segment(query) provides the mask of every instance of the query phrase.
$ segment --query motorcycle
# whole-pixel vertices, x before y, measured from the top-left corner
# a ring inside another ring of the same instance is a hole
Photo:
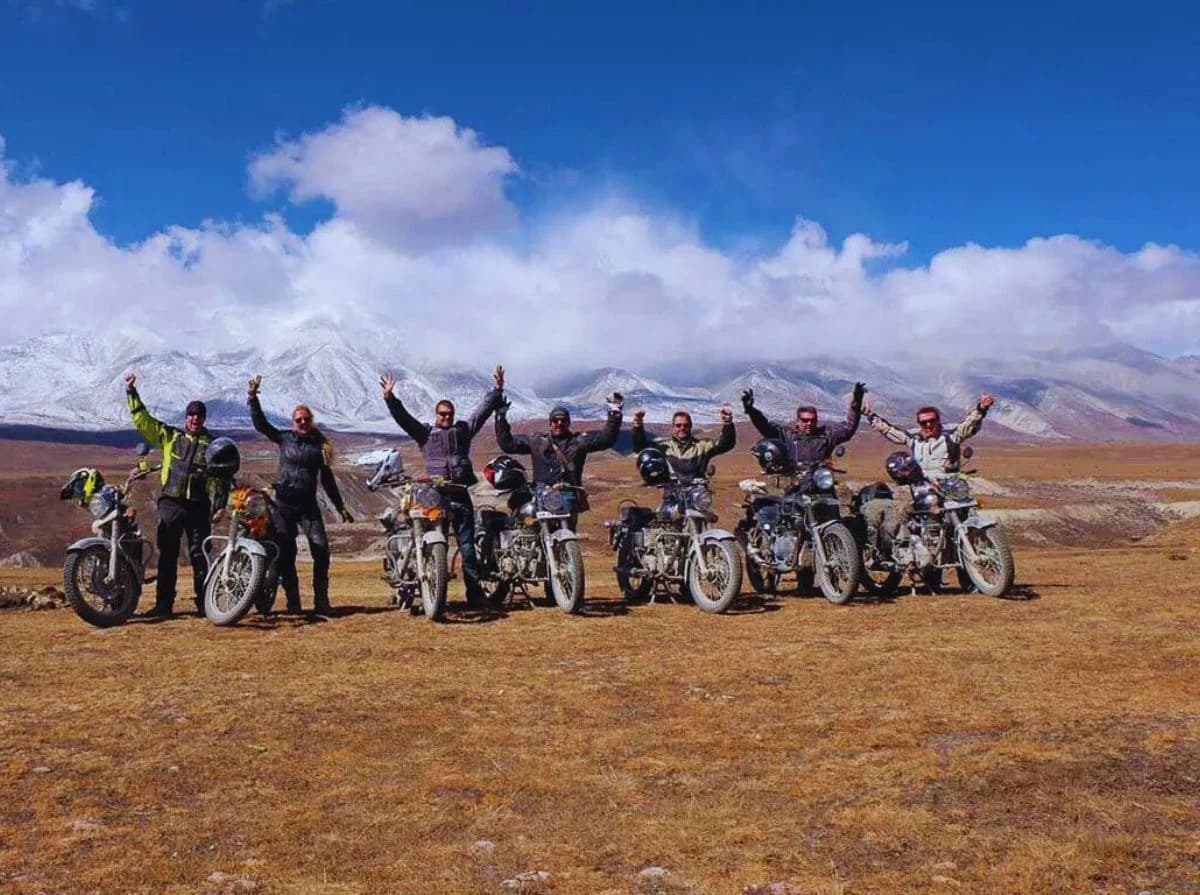
[[[709,612],[725,612],[740,592],[742,576],[741,556],[732,533],[708,526],[719,518],[711,511],[713,496],[708,480],[716,471],[710,467],[704,479],[682,480],[670,472],[664,482],[646,481],[662,488],[662,500],[657,511],[630,500],[621,501],[618,520],[605,523],[617,562],[615,572],[622,592],[629,601],[642,601],[656,592],[679,592],[685,589],[699,608]],[[669,470],[663,457],[663,468]]]
[[[209,559],[209,569],[205,585],[205,615],[215,626],[226,626],[238,623],[253,605],[263,614],[269,612],[275,601],[279,580],[277,564],[279,547],[274,535],[274,501],[265,489],[238,486],[230,490],[226,506],[228,517],[227,536],[211,535],[204,540],[204,550]],[[216,545],[223,545],[215,558],[211,555]]]
[[[746,555],[747,576],[757,593],[776,593],[783,575],[795,574],[799,588],[807,589],[814,580],[827,600],[839,606],[851,600],[857,588],[862,571],[860,551],[854,536],[841,519],[841,510],[835,487],[835,469],[825,462],[797,469],[787,460],[782,444],[764,439],[752,450],[766,474],[775,476],[777,489],[785,477],[791,481],[784,493],[770,494],[764,481],[747,479],[738,484],[743,496],[744,517],[737,526],[737,537]],[[843,457],[844,447],[834,453]]]
[[[860,491],[855,502],[860,505],[858,522],[865,573],[862,582],[870,592],[885,596],[894,594],[906,573],[915,588],[920,583],[936,594],[941,591],[944,570],[954,569],[964,591],[976,590],[986,596],[1001,597],[1013,586],[1015,567],[1009,536],[999,522],[977,511],[978,501],[972,492],[969,477],[975,471],[955,472],[938,479],[928,478],[906,452],[897,452],[888,458],[888,472],[894,481],[909,488],[912,499],[912,513],[905,523],[908,537],[886,538],[863,518],[861,506],[869,500],[868,486]],[[962,457],[970,459],[974,452],[970,446],[963,448]]]
[[[476,543],[480,566],[480,584],[490,605],[499,608],[515,592],[529,598],[528,585],[542,583],[559,608],[568,613],[578,613],[583,607],[585,591],[585,569],[577,534],[572,528],[572,519],[587,505],[585,488],[565,483],[529,485],[522,463],[507,455],[500,455],[485,466],[484,476],[494,489],[508,496],[508,512],[483,504],[477,510]]]
[[[137,448],[138,463],[120,486],[105,484],[102,474],[97,469],[85,468],[74,471],[60,491],[60,500],[75,499],[92,513],[92,535],[76,541],[67,548],[63,571],[64,592],[72,608],[83,621],[98,627],[110,627],[122,624],[134,613],[141,595],[146,569],[153,548],[141,533],[135,509],[128,505],[136,482],[160,470],[162,465],[149,463],[149,446],[142,442]]]
[[[383,562],[383,577],[394,590],[391,605],[414,610],[414,600],[418,595],[421,599],[420,611],[431,620],[438,621],[443,616],[447,599],[448,569],[447,558],[449,515],[443,505],[443,491],[455,487],[436,477],[412,476],[404,471],[402,458],[398,451],[391,450],[365,485],[372,493],[386,487],[398,500],[379,519],[387,538]]]

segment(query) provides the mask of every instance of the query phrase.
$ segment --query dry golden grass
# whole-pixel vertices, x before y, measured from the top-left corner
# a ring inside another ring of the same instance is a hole
[[[1018,600],[917,596],[839,607],[792,596],[765,604],[748,595],[735,613],[714,618],[686,605],[627,606],[618,598],[599,524],[622,494],[628,460],[594,464],[598,508],[588,522],[589,610],[577,619],[543,606],[481,616],[456,603],[444,626],[384,608],[387,591],[374,563],[335,562],[333,599],[346,613],[328,620],[278,615],[220,631],[192,617],[96,632],[67,611],[0,615],[0,890],[8,892],[236,892],[236,882],[207,882],[216,870],[273,893],[501,892],[501,881],[533,869],[554,874],[522,891],[727,893],[781,879],[812,893],[1188,891],[1200,877],[1200,608],[1196,600],[1200,526],[1183,522],[1142,543],[1116,549],[1038,549],[1018,553]],[[56,571],[3,570],[0,583],[54,581]],[[637,876],[652,863],[672,871],[658,884]],[[737,459],[722,466],[722,481],[744,474]],[[1161,477],[1194,477],[1196,464]]]

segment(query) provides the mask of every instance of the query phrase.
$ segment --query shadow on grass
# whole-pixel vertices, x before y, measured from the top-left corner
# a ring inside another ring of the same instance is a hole
[[[740,595],[730,606],[724,614],[729,615],[749,615],[776,612],[782,608],[778,601],[772,596],[754,593]]]

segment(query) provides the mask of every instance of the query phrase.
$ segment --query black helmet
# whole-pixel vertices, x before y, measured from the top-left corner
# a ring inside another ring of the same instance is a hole
[[[240,470],[240,455],[237,447],[233,440],[227,437],[220,437],[212,441],[208,446],[205,452],[205,461],[209,475],[222,479],[231,479]]]
[[[662,450],[651,447],[643,450],[639,453],[636,463],[640,475],[645,485],[661,486],[670,481],[670,467],[666,457]]]
[[[866,503],[873,500],[894,500],[894,492],[885,482],[877,481],[861,488],[853,497],[851,501],[851,507],[854,512],[859,512]]]
[[[527,486],[527,477],[525,468],[519,461],[508,455],[499,455],[484,467],[484,475],[487,481],[498,491],[513,491]]]
[[[784,474],[790,471],[792,467],[785,445],[777,439],[761,439],[752,447],[751,452],[758,462],[762,470],[768,474]]]
[[[914,458],[906,451],[895,451],[887,457],[885,464],[889,476],[899,484],[913,484],[921,481],[924,477],[921,468]]]

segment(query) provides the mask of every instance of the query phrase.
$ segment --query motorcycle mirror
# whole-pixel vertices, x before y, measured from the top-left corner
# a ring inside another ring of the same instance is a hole
[[[974,454],[974,449],[970,446],[965,446],[962,451],[962,456],[966,459],[970,459]]]
[[[138,457],[144,457],[148,455],[150,451],[149,445],[145,442],[139,442],[135,448],[135,452]]]
[[[834,455],[840,458],[844,456],[846,452],[845,446],[840,445],[834,449]]]

